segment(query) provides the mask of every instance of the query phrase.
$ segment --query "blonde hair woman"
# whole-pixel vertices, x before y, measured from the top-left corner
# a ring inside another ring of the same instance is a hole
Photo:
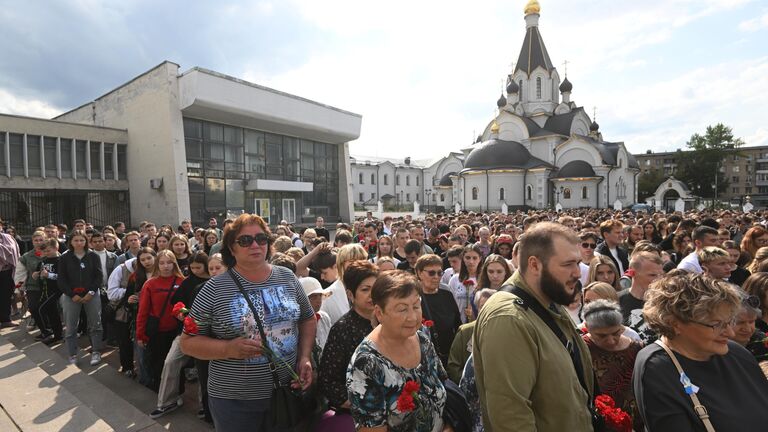
[[[753,274],[759,272],[759,267],[762,262],[768,257],[768,247],[760,247],[755,253],[753,259],[747,267],[748,271]]]
[[[610,258],[604,255],[597,255],[589,262],[588,283],[599,281],[600,282],[605,282],[613,286],[616,291],[620,290],[619,282],[620,276],[616,267]]]
[[[345,314],[349,311],[350,307],[346,294],[346,290],[343,284],[343,278],[345,269],[354,261],[367,261],[369,255],[364,248],[358,243],[353,243],[342,246],[339,250],[336,256],[337,280],[330,285],[326,291],[331,293],[329,297],[324,301],[321,307],[321,311],[327,312],[331,319],[331,323],[334,324]]]

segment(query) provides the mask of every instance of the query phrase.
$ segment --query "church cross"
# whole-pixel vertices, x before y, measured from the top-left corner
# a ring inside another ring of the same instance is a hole
[[[566,60],[563,63],[564,67],[564,71],[566,78],[567,76],[567,67],[569,62],[570,61]]]

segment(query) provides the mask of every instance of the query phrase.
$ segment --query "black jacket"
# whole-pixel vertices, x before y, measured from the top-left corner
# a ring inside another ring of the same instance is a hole
[[[89,249],[81,260],[70,250],[61,255],[58,266],[59,273],[57,281],[58,287],[62,293],[70,297],[75,295],[84,296],[90,291],[98,293],[102,284],[103,278],[100,258],[93,252]]]
[[[607,256],[608,258],[612,260],[618,271],[624,270],[625,271],[629,269],[629,264],[628,253],[624,249],[617,245],[617,254],[621,262],[622,266],[620,267],[617,262],[613,255],[612,255],[606,242],[604,242],[596,247],[596,253]],[[619,278],[623,275],[618,275]]]

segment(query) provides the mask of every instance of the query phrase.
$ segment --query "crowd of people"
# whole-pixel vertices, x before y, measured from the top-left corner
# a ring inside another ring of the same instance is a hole
[[[667,214],[591,209],[561,212],[471,213],[375,218],[372,214],[328,231],[321,217],[313,227],[298,229],[285,222],[271,228],[260,216],[247,214],[199,229],[186,220],[176,227],[145,222],[132,232],[123,223],[97,228],[77,219],[71,231],[64,224],[41,227],[32,234],[32,249],[21,254],[18,238],[0,234],[0,327],[14,327],[26,309],[41,344],[66,343],[70,363],[77,364],[80,334],[90,337],[90,365],[99,365],[105,343],[118,348],[121,373],[158,392],[154,419],[177,409],[189,377],[197,376],[201,419],[214,424],[217,431],[566,431],[697,431],[762,430],[768,422],[768,214],[724,210]]]

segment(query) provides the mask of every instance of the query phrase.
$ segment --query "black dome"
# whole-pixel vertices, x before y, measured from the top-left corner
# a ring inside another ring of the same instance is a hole
[[[499,108],[503,108],[507,103],[507,99],[502,95],[501,95],[497,102],[497,107]]]
[[[456,175],[458,173],[454,172],[450,172],[446,174],[440,179],[438,186],[453,186],[453,182],[451,178],[452,175]]]
[[[464,165],[464,170],[483,169],[528,168],[537,166],[548,165],[546,162],[532,156],[526,148],[520,143],[513,141],[505,141],[496,139],[492,139],[477,145],[469,154],[466,158]]]
[[[569,81],[566,76],[564,80],[559,87],[560,92],[571,92],[573,87],[570,81]]]
[[[514,94],[518,93],[519,89],[518,85],[514,80],[510,80],[508,84],[507,85],[506,90],[508,94]]]
[[[563,178],[586,177],[597,177],[591,165],[586,162],[582,161],[573,161],[568,163],[560,169],[558,173],[556,178]]]
[[[590,126],[590,131],[594,132],[598,130],[599,128],[599,124],[595,121],[593,121]]]

